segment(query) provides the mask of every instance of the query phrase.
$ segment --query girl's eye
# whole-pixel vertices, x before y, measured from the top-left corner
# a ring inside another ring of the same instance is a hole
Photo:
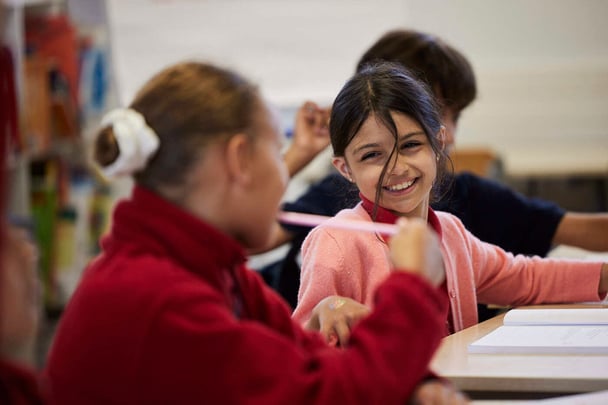
[[[369,153],[365,153],[361,158],[361,161],[363,161],[374,158],[380,155],[380,153],[378,152],[367,152]]]
[[[401,149],[409,149],[414,148],[421,145],[423,143],[416,141],[409,141],[411,142],[407,142],[401,145]]]

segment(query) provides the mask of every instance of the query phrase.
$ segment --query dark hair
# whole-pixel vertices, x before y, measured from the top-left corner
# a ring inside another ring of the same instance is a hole
[[[463,54],[436,36],[412,30],[401,29],[387,32],[368,49],[358,62],[357,71],[371,62],[386,61],[399,63],[415,74],[418,79],[427,83],[443,106],[451,109],[457,115],[475,99],[477,94],[475,74],[472,67]]]
[[[342,88],[333,103],[330,120],[330,135],[334,156],[344,156],[345,150],[367,119],[372,115],[393,133],[395,142],[392,152],[384,167],[378,182],[375,201],[377,207],[382,184],[389,164],[397,151],[399,135],[391,112],[403,113],[420,124],[434,152],[439,158],[437,165],[437,177],[434,189],[442,189],[441,184],[445,177],[447,156],[437,136],[442,126],[435,99],[426,85],[418,80],[403,66],[395,63],[383,62],[363,66]],[[376,207],[372,216],[375,216]]]
[[[208,64],[196,62],[183,62],[169,67],[152,77],[138,93],[130,107],[143,115],[148,126],[152,128],[160,139],[160,147],[143,169],[133,174],[137,183],[153,190],[162,185],[178,186],[183,185],[188,171],[199,155],[202,147],[217,139],[226,138],[252,127],[254,114],[259,102],[258,88],[234,72]],[[119,152],[117,143],[111,127],[106,127],[101,130],[96,139],[94,158],[102,167],[111,164],[118,156]]]

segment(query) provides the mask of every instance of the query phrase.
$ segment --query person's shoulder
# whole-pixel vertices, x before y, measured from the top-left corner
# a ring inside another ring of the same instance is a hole
[[[338,231],[352,233],[352,231],[338,226],[333,226],[334,223],[339,222],[344,220],[351,221],[361,221],[370,222],[371,218],[360,202],[352,208],[347,208],[340,211],[334,216],[330,218],[323,224],[319,226],[328,229],[340,230]]]
[[[503,189],[509,189],[504,184],[494,179],[489,178],[480,176],[470,172],[461,172],[454,175],[454,187],[472,187],[484,189],[485,188],[494,189],[498,188]]]
[[[442,239],[446,240],[450,240],[450,244],[455,240],[459,240],[466,236],[469,232],[459,217],[451,213],[442,211],[434,211],[439,221],[441,228]]]
[[[502,211],[506,210],[514,212],[523,210],[527,210],[549,212],[553,215],[558,215],[563,216],[565,212],[559,205],[554,202],[542,199],[527,196],[505,184],[495,179],[481,177],[470,173],[460,173],[455,176],[455,185],[457,192],[461,197],[465,196],[478,212]]]
[[[512,205],[516,201],[518,204],[527,203],[529,199],[506,184],[496,179],[482,177],[471,173],[464,172],[455,175],[453,187],[454,192],[462,199],[468,200],[470,204],[474,205],[476,210],[483,211],[489,210],[500,207]],[[489,203],[493,205],[488,206]]]
[[[352,230],[336,225],[336,223],[344,220],[351,221],[370,221],[371,219],[360,203],[354,207],[341,210],[334,216],[329,218],[325,221],[311,230],[305,240],[304,244],[309,245],[313,240],[317,243],[324,243],[331,240],[337,245],[341,245],[346,241],[351,244],[358,240],[365,239],[374,234],[366,232],[353,232]]]
[[[345,208],[338,212],[335,216],[330,219],[330,221],[333,221],[341,219],[358,220],[364,220],[369,221],[370,219],[369,214],[366,212],[361,203],[358,204],[351,208]]]
[[[458,227],[456,228],[463,228],[464,226],[459,218],[455,215],[451,213],[443,211],[434,211],[440,223],[443,233],[447,229]]]
[[[195,295],[204,291],[211,293],[212,288],[210,284],[205,282],[205,272],[214,270],[210,268],[201,268],[197,271],[201,274],[196,274],[172,259],[151,254],[139,254],[141,255],[128,256],[118,255],[111,258],[101,258],[88,268],[81,283],[81,289],[85,290],[88,295],[93,297],[116,293],[116,297],[120,296],[129,301],[131,296],[130,291],[137,291],[141,298],[158,296],[159,291],[164,291],[163,295],[183,295],[190,291]]]

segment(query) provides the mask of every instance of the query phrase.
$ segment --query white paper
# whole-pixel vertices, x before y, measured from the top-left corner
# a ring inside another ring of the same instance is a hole
[[[503,325],[469,345],[469,353],[522,354],[528,353],[539,354],[608,354],[608,308],[591,308],[577,309],[533,309],[511,310],[505,316]]]
[[[564,325],[568,324],[573,325],[608,325],[608,308],[563,308],[561,309],[515,309],[508,311],[504,318],[503,323],[505,325]]]

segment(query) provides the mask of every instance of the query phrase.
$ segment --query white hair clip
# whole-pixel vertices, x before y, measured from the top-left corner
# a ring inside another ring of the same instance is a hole
[[[121,108],[110,111],[103,117],[101,123],[102,127],[111,125],[119,148],[119,154],[116,160],[108,166],[101,168],[104,175],[108,177],[114,177],[120,175],[131,174],[143,168],[151,157],[158,149],[160,141],[154,130],[147,125],[143,116],[138,112],[129,108]]]

